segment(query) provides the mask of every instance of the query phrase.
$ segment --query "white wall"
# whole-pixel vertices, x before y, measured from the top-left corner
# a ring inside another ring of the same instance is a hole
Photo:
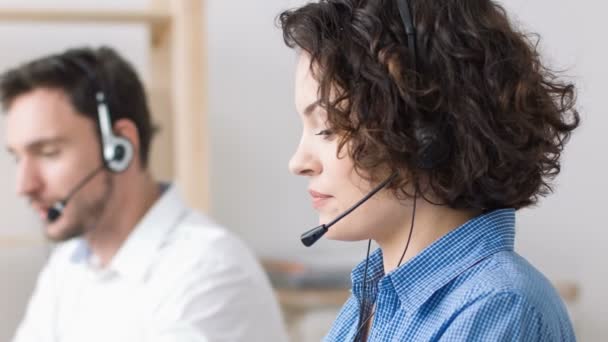
[[[266,0],[262,1],[208,1],[209,40],[210,138],[212,142],[212,183],[213,213],[221,222],[238,231],[264,256],[278,256],[299,259],[346,257],[348,265],[358,261],[362,249],[352,245],[321,242],[312,249],[305,249],[298,240],[301,232],[317,225],[317,219],[307,195],[305,180],[289,175],[287,163],[299,140],[300,125],[293,103],[293,71],[296,59],[294,52],[283,45],[281,30],[275,26],[275,18],[283,10],[306,2],[301,0]]]
[[[300,128],[293,104],[293,81],[294,53],[283,45],[280,31],[274,24],[275,17],[281,10],[306,2],[302,0],[227,1],[207,0],[209,70],[211,162],[213,215],[222,223],[239,233],[261,255],[351,266],[364,256],[364,245],[322,241],[312,249],[306,249],[299,244],[299,234],[317,222],[305,192],[306,182],[287,173],[287,162],[298,141]],[[521,212],[518,217],[518,249],[552,279],[578,280],[582,287],[580,341],[598,341],[608,334],[608,326],[601,324],[608,316],[608,301],[603,293],[608,277],[600,253],[608,240],[607,226],[601,218],[601,197],[608,189],[606,177],[601,173],[608,167],[608,158],[602,149],[608,146],[600,137],[608,119],[601,110],[603,92],[608,88],[601,83],[607,78],[608,47],[604,44],[603,16],[608,6],[596,1],[503,0],[507,7],[513,9],[525,26],[542,35],[545,52],[558,67],[566,68],[581,86],[580,101],[584,122],[568,147],[556,193],[542,202],[538,209]],[[45,25],[37,27],[0,23],[1,69],[25,59],[79,44],[110,44],[116,47],[142,71],[147,69],[147,57],[144,52],[146,31],[137,27],[110,27],[94,25],[62,26]],[[0,149],[1,184],[5,190],[0,196],[0,211],[7,213],[0,222],[0,233],[20,232],[36,225],[22,203],[14,201],[11,164],[4,150]],[[105,1],[55,0],[53,6],[127,8],[145,6],[146,0],[109,0]],[[51,2],[40,0],[0,0],[0,6],[47,6]],[[7,303],[8,293],[0,293],[0,303]],[[0,310],[17,310],[13,307],[0,305]],[[8,328],[0,326],[0,340],[6,340],[2,330]],[[13,279],[4,272],[0,279]]]
[[[581,285],[581,301],[578,308],[581,341],[599,341],[608,336],[608,299],[605,293],[608,280],[603,252],[608,241],[608,225],[603,217],[608,181],[604,171],[608,168],[608,154],[604,151],[608,146],[605,139],[605,132],[608,127],[608,118],[605,114],[604,102],[608,76],[608,47],[605,43],[605,14],[608,7],[604,2],[588,1],[505,0],[507,8],[514,10],[518,17],[529,29],[542,35],[541,45],[545,54],[556,68],[567,70],[579,86],[579,102],[582,119],[582,125],[572,138],[563,161],[563,171],[557,180],[556,192],[541,203],[539,208],[522,212],[519,217],[518,245],[520,252],[552,279],[576,280]]]

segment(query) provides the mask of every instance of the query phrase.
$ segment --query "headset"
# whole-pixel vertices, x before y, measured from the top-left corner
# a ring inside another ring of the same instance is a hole
[[[97,112],[97,120],[101,142],[101,151],[102,159],[106,168],[111,172],[118,173],[125,171],[129,166],[133,159],[134,150],[132,144],[127,138],[117,135],[113,132],[111,116],[107,99],[101,79],[97,76],[93,68],[80,59],[71,57],[73,58],[64,58],[66,64],[71,64],[84,72],[91,83],[95,88],[95,97]]]
[[[418,120],[414,123],[414,132],[418,147],[416,155],[414,157],[414,165],[423,170],[432,170],[447,160],[450,154],[450,147],[443,135],[446,131],[439,126],[445,127],[445,122],[440,122],[440,119],[434,118],[434,124],[425,124]],[[397,0],[398,8],[405,32],[407,36],[407,44],[410,63],[412,68],[417,78],[418,70],[417,60],[418,56],[417,41],[417,35],[410,6],[408,0]],[[446,117],[441,113],[434,113],[441,118]],[[416,94],[413,98],[416,105]]]
[[[444,162],[449,158],[451,150],[444,136],[445,130],[444,121],[437,125],[436,123],[445,117],[442,113],[437,113],[440,119],[434,118],[435,124],[425,125],[419,120],[414,121],[414,132],[417,143],[417,151],[414,157],[414,165],[423,170],[429,171],[434,169]],[[416,43],[417,37],[410,6],[408,0],[397,0],[397,4],[399,12],[407,38],[407,44],[411,67],[414,70],[416,78],[418,71],[417,62],[418,52]],[[366,315],[367,308],[365,296],[367,281],[367,272],[371,243],[369,239],[367,249],[367,255],[365,263],[363,286],[361,296],[362,300],[357,329],[355,333],[354,341],[358,341],[365,335],[363,332],[368,323],[375,313],[375,309]],[[398,269],[402,262],[410,244],[414,226],[418,193],[418,188],[414,196],[410,229],[406,244],[397,266]],[[382,187],[386,186],[395,175],[392,176],[371,192],[375,193]],[[414,106],[416,103],[416,95],[414,95]],[[443,128],[439,127],[441,124]]]
[[[414,127],[414,136],[416,140],[417,149],[412,161],[412,165],[419,169],[427,171],[431,171],[446,161],[450,156],[452,150],[445,137],[445,122],[443,113],[435,113],[439,118],[435,118],[431,124],[424,124],[420,120],[416,120],[412,123]],[[397,177],[397,173],[393,173],[389,177],[368,193],[368,194],[329,223],[320,225],[305,232],[301,236],[301,241],[305,246],[310,247],[320,239],[329,229],[332,226],[368,200],[375,194],[387,186]],[[407,38],[409,60],[414,73],[418,74],[417,59],[418,54],[416,41],[417,37],[415,27],[413,21],[409,4],[407,0],[397,0],[397,4]],[[416,105],[416,96],[414,96],[414,105]],[[414,200],[418,194],[418,189],[416,189],[416,194]]]
[[[55,202],[47,211],[47,221],[51,223],[56,221],[62,215],[69,200],[96,175],[103,170],[106,169],[114,173],[120,173],[126,170],[133,159],[134,150],[133,145],[127,138],[116,135],[113,131],[110,112],[105,93],[102,84],[92,68],[80,59],[64,55],[55,59],[58,66],[66,71],[70,64],[76,67],[84,72],[91,83],[96,87],[95,92],[95,97],[97,112],[97,119],[101,143],[101,153],[103,164],[89,173],[72,188],[66,197]]]

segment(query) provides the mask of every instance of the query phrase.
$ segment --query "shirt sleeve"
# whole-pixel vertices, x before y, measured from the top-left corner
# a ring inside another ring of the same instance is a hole
[[[266,340],[271,341],[283,341],[278,326],[275,331],[265,331],[270,327],[263,322],[273,321],[271,317],[266,317],[265,305],[274,305],[274,303],[264,303],[265,294],[262,284],[237,262],[228,262],[217,259],[207,261],[202,264],[195,265],[185,279],[179,281],[152,316],[152,323],[148,324],[145,341],[156,342],[185,342],[206,341],[221,342]]]
[[[475,301],[466,306],[448,323],[447,327],[441,335],[438,341],[494,341],[498,342],[505,341],[547,341],[552,340],[547,331],[543,328],[541,318],[531,305],[522,297],[513,293],[499,293]]]

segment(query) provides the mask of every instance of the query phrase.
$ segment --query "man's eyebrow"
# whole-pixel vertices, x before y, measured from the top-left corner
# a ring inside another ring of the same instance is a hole
[[[25,149],[31,151],[37,151],[48,145],[54,145],[61,144],[67,141],[68,140],[64,137],[43,137],[45,138],[40,138],[32,141],[26,144]],[[9,147],[8,146],[9,152],[13,152],[11,148]]]
[[[47,145],[56,145],[61,144],[67,141],[68,140],[64,137],[52,137],[48,138],[42,138],[31,142],[25,146],[26,149],[31,150],[39,149],[44,146]]]

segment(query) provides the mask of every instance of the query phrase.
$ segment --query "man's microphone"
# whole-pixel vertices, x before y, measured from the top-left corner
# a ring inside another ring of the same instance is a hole
[[[308,247],[312,246],[316,242],[329,230],[329,228],[346,216],[365,202],[369,199],[375,194],[382,189],[388,185],[398,174],[394,173],[380,184],[364,197],[356,203],[333,220],[327,224],[323,224],[312,229],[306,232],[301,235],[301,240],[304,245]]]
[[[68,202],[73,196],[79,190],[86,184],[96,175],[106,167],[102,164],[101,166],[91,172],[76,185],[63,200],[58,201],[54,203],[52,207],[48,209],[47,214],[47,222],[51,223],[57,220],[62,214],[64,209]]]

